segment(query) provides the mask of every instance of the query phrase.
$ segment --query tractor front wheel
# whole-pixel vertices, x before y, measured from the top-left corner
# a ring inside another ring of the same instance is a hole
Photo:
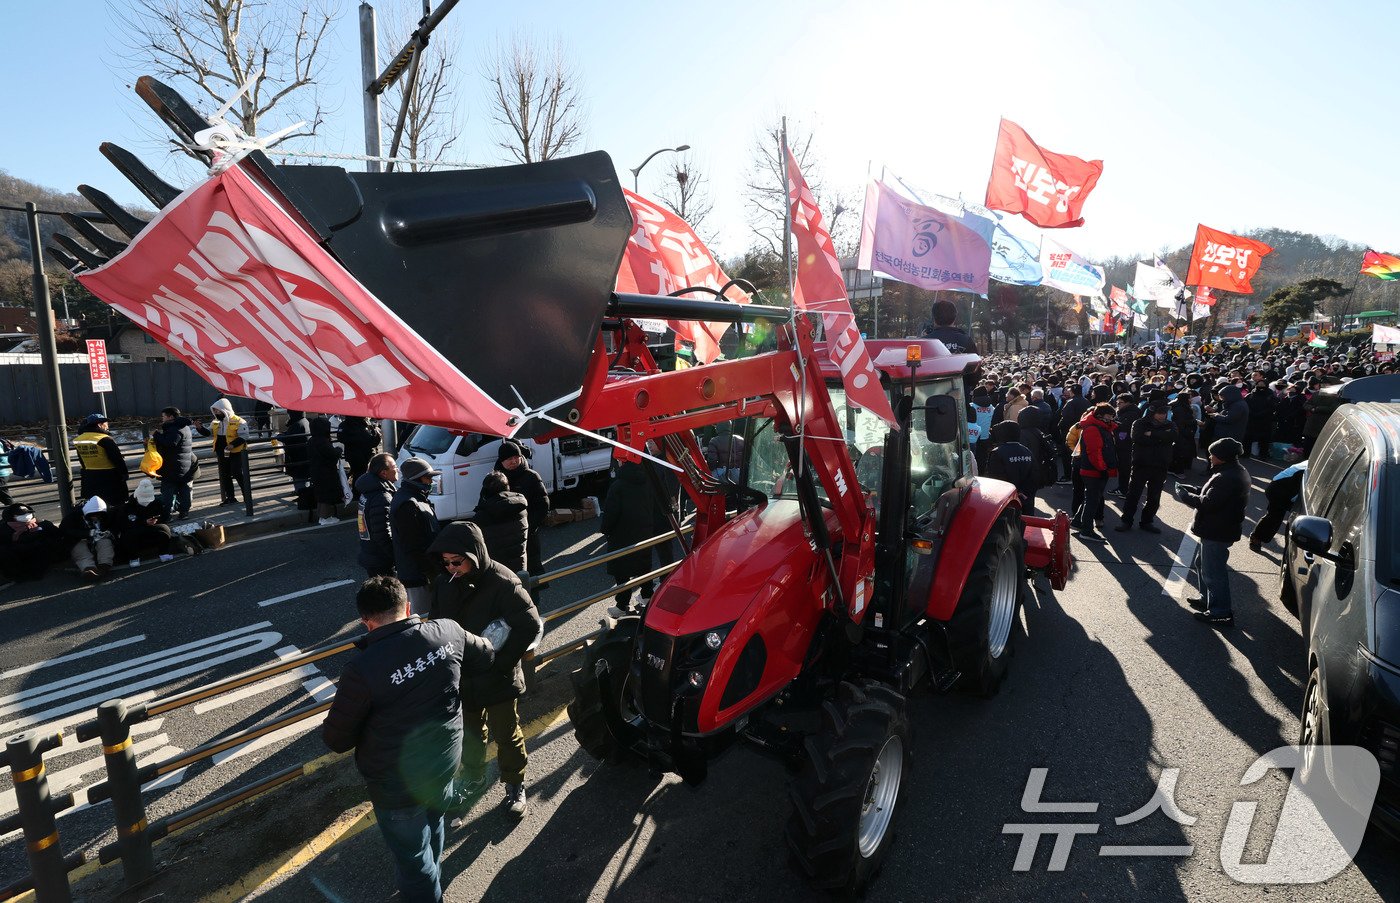
[[[570,674],[575,696],[566,708],[579,746],[596,759],[616,763],[626,759],[642,732],[637,724],[639,716],[634,709],[631,696],[631,659],[641,626],[641,616],[631,615],[615,620],[601,636],[585,647],[582,667]]]
[[[1024,540],[1017,511],[1009,508],[993,523],[973,564],[957,607],[948,625],[955,665],[961,673],[961,684],[972,693],[983,696],[995,695],[1006,672],[1014,630],[1024,589]]]
[[[823,729],[806,740],[807,758],[791,786],[792,810],[786,829],[786,839],[796,864],[814,886],[841,896],[859,895],[877,871],[893,837],[892,827],[911,753],[911,738],[904,697],[884,684],[871,680],[840,683],[836,698],[823,703]]]

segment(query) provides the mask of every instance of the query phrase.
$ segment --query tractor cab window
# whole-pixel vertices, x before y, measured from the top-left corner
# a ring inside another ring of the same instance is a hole
[[[889,426],[877,415],[848,402],[843,388],[829,386],[828,390],[843,433],[840,438],[845,441],[863,493],[872,494],[878,510],[883,462],[883,449]],[[773,498],[797,498],[787,450],[774,432],[772,421],[764,419],[753,423],[749,443],[747,485]],[[829,501],[825,489],[819,482],[816,491],[823,502]]]
[[[941,495],[962,477],[967,471],[964,438],[967,434],[966,407],[961,379],[942,379],[916,385],[910,430],[910,503],[916,518],[929,513]],[[959,419],[958,438],[951,442],[935,443],[928,439],[925,427],[925,403],[934,395],[950,395],[954,397]]]

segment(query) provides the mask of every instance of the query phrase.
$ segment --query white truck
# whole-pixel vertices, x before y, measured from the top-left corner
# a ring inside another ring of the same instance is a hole
[[[435,478],[431,497],[438,518],[443,521],[469,517],[474,513],[484,478],[495,466],[501,441],[499,437],[473,433],[458,433],[438,426],[418,425],[409,433],[396,458],[400,465],[411,456],[429,461],[443,475]],[[577,489],[591,478],[597,478],[600,486],[606,480],[611,462],[611,447],[592,438],[577,436],[551,440],[545,445],[528,439],[518,440],[529,458],[531,467],[540,473],[553,501],[556,493]]]

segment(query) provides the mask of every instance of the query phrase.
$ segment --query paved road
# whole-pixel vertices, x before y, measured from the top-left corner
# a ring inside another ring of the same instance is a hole
[[[1107,546],[1075,545],[1079,566],[1067,591],[1038,590],[1026,604],[1010,676],[997,698],[919,696],[912,703],[917,750],[892,854],[869,896],[877,900],[1125,899],[1294,900],[1400,900],[1400,854],[1385,838],[1369,838],[1356,863],[1322,886],[1264,888],[1236,883],[1221,868],[1222,836],[1235,801],[1261,801],[1244,861],[1262,861],[1287,782],[1279,775],[1242,789],[1239,779],[1255,757],[1295,738],[1304,656],[1296,622],[1275,601],[1277,550],[1260,557],[1237,545],[1231,559],[1238,627],[1223,634],[1197,624],[1179,601],[1190,511],[1167,500],[1164,535],[1115,534]],[[635,767],[600,767],[579,750],[565,720],[547,717],[532,727],[529,817],[517,826],[495,807],[499,789],[479,806],[470,825],[452,834],[446,867],[451,900],[801,900],[812,898],[787,868],[780,834],[787,810],[786,777],[781,766],[743,747],[723,757],[698,789]],[[63,679],[97,680],[100,667],[196,642],[207,661],[257,647],[211,669],[216,677],[354,631],[345,587],[329,587],[264,606],[258,602],[351,578],[349,528],[336,527],[265,540],[125,577],[126,584],[74,590],[62,596],[0,594],[0,619],[24,625],[25,638],[0,642],[6,680],[0,693],[32,692]],[[335,811],[298,811],[292,819],[331,826],[340,843],[299,857],[253,896],[276,901],[385,899],[391,880],[379,837],[350,802]],[[334,660],[289,685],[195,717],[172,716],[147,737],[149,756],[160,746],[187,748],[216,733],[304,703],[337,673]],[[154,816],[185,804],[227,780],[259,774],[321,752],[315,737],[304,737],[279,752],[267,747],[185,780],[154,807]],[[1006,823],[1062,823],[1098,825],[1075,840],[1063,870],[1049,870],[1051,838],[1042,841],[1029,871],[1015,871],[1021,835],[1003,833]],[[1033,767],[1048,769],[1042,800],[1098,804],[1095,812],[1054,816],[1022,812],[1022,796]],[[1115,822],[1149,803],[1165,769],[1177,769],[1175,796],[1187,825],[1158,812],[1130,825]],[[81,692],[73,684],[4,705],[9,719],[56,711]],[[548,551],[585,554],[601,546],[589,522],[550,531]],[[109,814],[102,810],[65,817],[64,839],[97,836]],[[13,676],[12,669],[137,636],[145,640]],[[1192,855],[1114,856],[1102,849],[1122,845],[1192,846]],[[218,890],[191,863],[174,898],[193,899]],[[596,573],[553,592],[569,600],[608,583]],[[555,640],[583,634],[597,620],[591,611],[558,627]],[[239,824],[250,836],[275,824],[251,816]],[[194,681],[161,664],[149,678]],[[0,867],[12,874],[17,855],[9,844]],[[1257,489],[1274,468],[1254,461]],[[55,773],[84,760],[82,753],[49,766]],[[1067,487],[1049,491],[1050,502],[1067,505]]]

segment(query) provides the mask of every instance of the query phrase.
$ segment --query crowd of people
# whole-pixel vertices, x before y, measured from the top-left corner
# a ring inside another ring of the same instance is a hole
[[[1366,376],[1395,372],[1395,362],[1377,360],[1370,344],[1358,342],[1324,350],[1298,346],[1204,349],[1153,344],[1130,350],[1044,352],[988,355],[969,386],[968,425],[979,472],[1013,482],[1027,510],[1034,509],[1037,493],[1052,484],[1071,484],[1072,531],[1082,542],[1105,543],[1104,526],[1114,514],[1113,532],[1161,534],[1157,519],[1162,494],[1171,479],[1178,499],[1196,510],[1191,531],[1198,539],[1203,595],[1189,600],[1198,620],[1220,627],[1234,623],[1227,576],[1229,546],[1240,539],[1252,481],[1241,462],[1257,456],[1291,464],[1268,490],[1269,511],[1250,535],[1250,548],[1257,553],[1273,540],[1302,483],[1308,454],[1331,407],[1312,401],[1322,388]]]

